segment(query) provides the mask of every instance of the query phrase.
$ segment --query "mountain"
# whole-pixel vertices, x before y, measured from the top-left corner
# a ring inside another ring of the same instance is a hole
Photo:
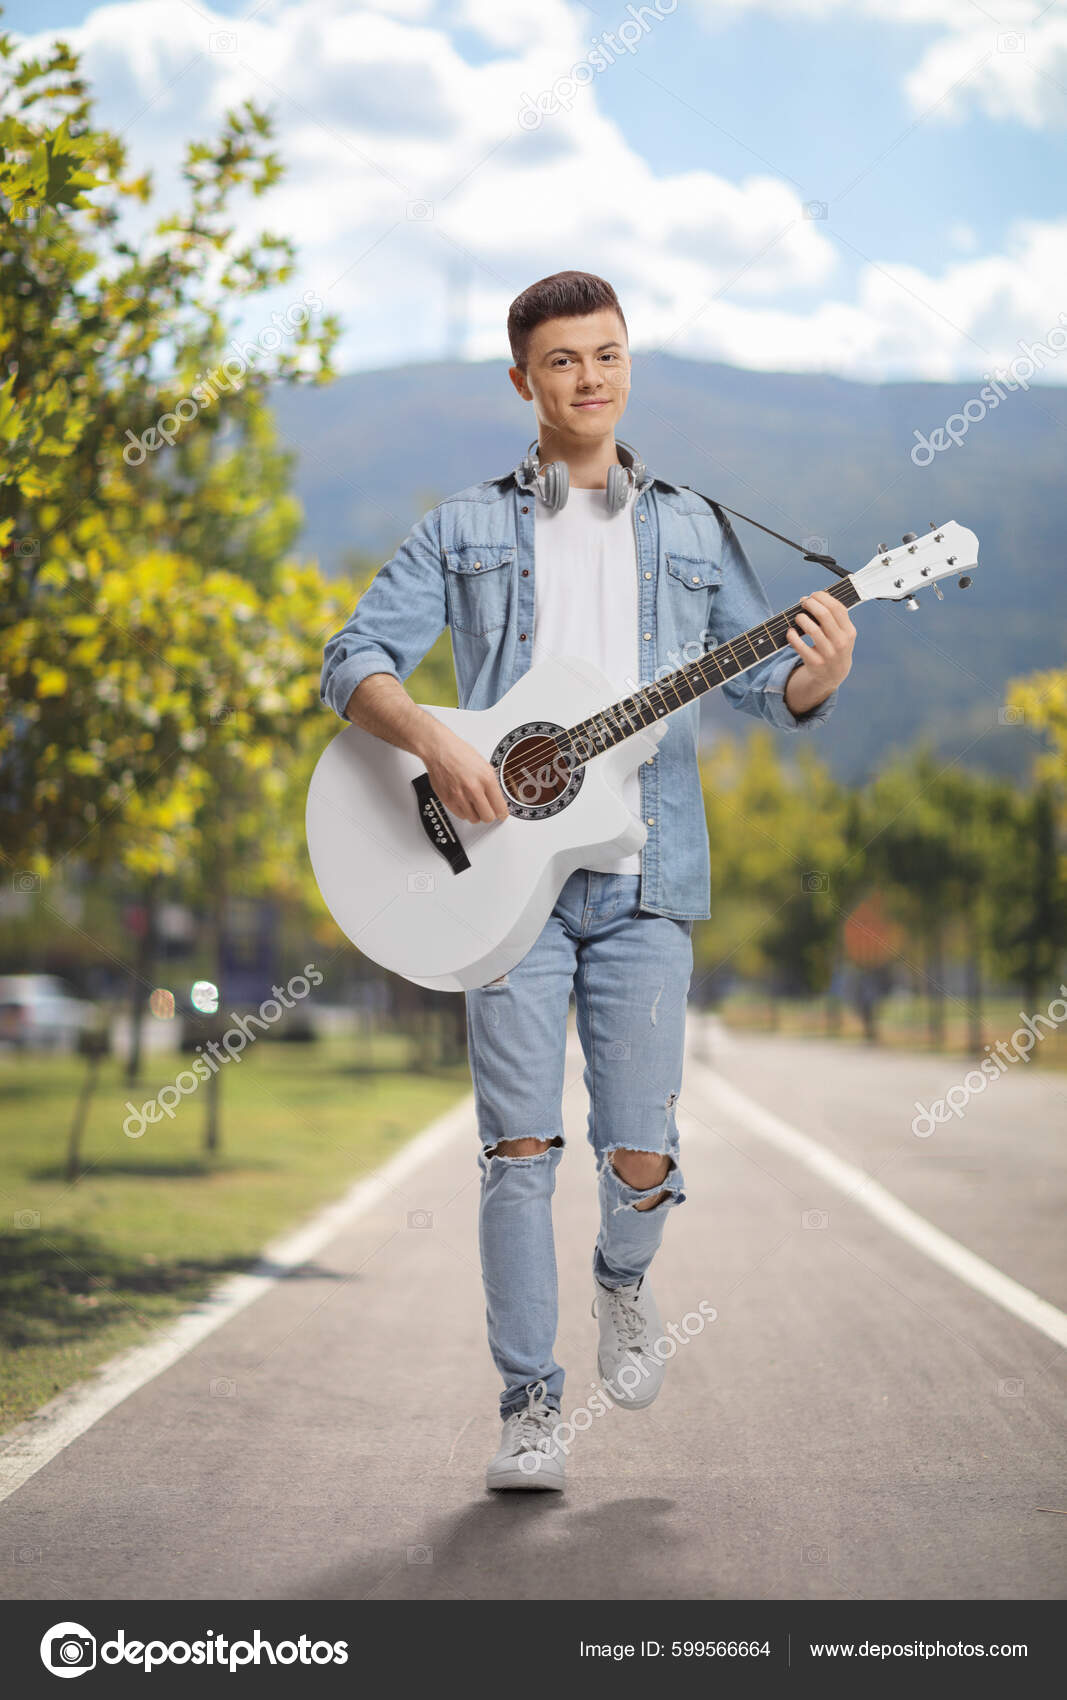
[[[662,354],[634,355],[632,396],[621,428],[652,470],[693,487],[795,539],[824,538],[814,546],[853,571],[867,562],[878,544],[953,518],[977,532],[981,562],[968,591],[947,578],[942,603],[927,589],[915,614],[890,603],[865,604],[853,612],[858,635],[853,668],[831,722],[818,732],[818,748],[842,778],[853,780],[922,733],[945,758],[1023,775],[1042,741],[1026,727],[1003,722],[1006,681],[1034,670],[1064,665],[1067,585],[1059,554],[1064,527],[1067,390],[1046,384],[1010,392],[924,467],[911,461],[917,431],[927,437],[979,394],[984,382],[863,384],[830,376],[754,372]],[[282,438],[296,455],[295,484],[307,518],[301,547],[331,572],[341,571],[351,550],[385,561],[421,514],[443,496],[514,466],[536,430],[531,407],[515,394],[502,361],[416,365],[344,376],[328,387],[278,388],[274,407]],[[776,610],[831,579],[831,575],[750,527],[734,522]],[[746,726],[714,692],[703,707],[707,731]]]

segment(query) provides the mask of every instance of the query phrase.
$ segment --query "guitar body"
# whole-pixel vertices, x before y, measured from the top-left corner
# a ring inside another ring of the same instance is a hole
[[[457,870],[436,846],[413,781],[426,771],[422,760],[351,724],[334,737],[316,764],[307,798],[306,831],[312,868],[325,904],[342,930],[367,957],[419,985],[448,992],[475,989],[508,972],[526,955],[544,926],[566,880],[576,868],[598,869],[642,848],[648,831],[621,800],[622,784],[656,749],[666,722],[643,728],[580,766],[531,791],[524,783],[550,735],[584,720],[613,703],[618,691],[596,667],[577,657],[554,657],[532,668],[491,708],[479,712],[421,705],[496,765],[510,810],[507,819],[477,823],[446,816],[443,831],[454,834],[453,856],[470,864]]]

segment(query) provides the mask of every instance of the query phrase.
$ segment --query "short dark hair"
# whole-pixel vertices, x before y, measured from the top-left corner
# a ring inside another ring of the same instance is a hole
[[[617,312],[627,336],[626,322],[614,290],[608,282],[596,275],[577,271],[563,271],[539,280],[527,288],[512,302],[508,312],[507,329],[514,365],[526,370],[530,334],[537,325],[551,318],[589,315],[608,307]]]

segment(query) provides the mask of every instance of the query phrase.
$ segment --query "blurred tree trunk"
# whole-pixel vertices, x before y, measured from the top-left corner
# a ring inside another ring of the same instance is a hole
[[[214,1037],[218,1038],[222,1030],[221,1014],[225,991],[225,977],[228,957],[226,943],[227,901],[227,869],[221,860],[217,868],[214,908],[215,928],[215,981],[218,991],[220,1021],[215,1026]],[[206,1098],[203,1149],[213,1156],[217,1154],[221,1140],[221,1083],[222,1065],[216,1062],[206,1083]]]
[[[941,923],[935,920],[929,926],[927,937],[926,963],[928,1036],[931,1049],[939,1050],[943,1048],[945,1035],[944,995],[942,982],[943,972],[943,943]]]
[[[82,1143],[91,1104],[97,1085],[101,1059],[109,1050],[109,1036],[107,1031],[89,1029],[82,1035],[81,1047],[86,1059],[86,1069],[68,1138],[65,1178],[69,1182],[74,1182],[80,1178],[82,1171]]]
[[[158,875],[147,880],[142,893],[145,921],[137,941],[134,968],[132,972],[129,1013],[130,1019],[130,1045],[125,1074],[126,1084],[133,1084],[141,1079],[143,1051],[143,1028],[150,995],[158,944],[158,909],[160,880]]]
[[[983,999],[984,995],[980,919],[976,905],[963,915],[966,941],[965,971],[966,979],[967,1022],[968,1026],[967,1047],[972,1055],[979,1056],[983,1050]]]

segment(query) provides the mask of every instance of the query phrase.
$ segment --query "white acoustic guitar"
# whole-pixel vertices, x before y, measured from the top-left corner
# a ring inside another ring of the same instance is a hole
[[[655,749],[670,713],[787,646],[785,632],[802,608],[799,603],[619,701],[603,673],[579,657],[558,656],[530,668],[494,706],[481,712],[422,705],[494,764],[509,811],[507,818],[478,824],[453,819],[437,796],[420,759],[351,724],[334,737],[316,764],[307,799],[306,832],[314,875],[331,916],[365,956],[415,983],[435,990],[462,991],[483,986],[513,968],[533,946],[570,874],[579,867],[597,869],[643,847],[648,829],[621,801],[623,783]],[[884,552],[828,588],[846,608],[873,599],[904,601],[939,579],[977,565],[978,540],[972,532],[951,522]]]

